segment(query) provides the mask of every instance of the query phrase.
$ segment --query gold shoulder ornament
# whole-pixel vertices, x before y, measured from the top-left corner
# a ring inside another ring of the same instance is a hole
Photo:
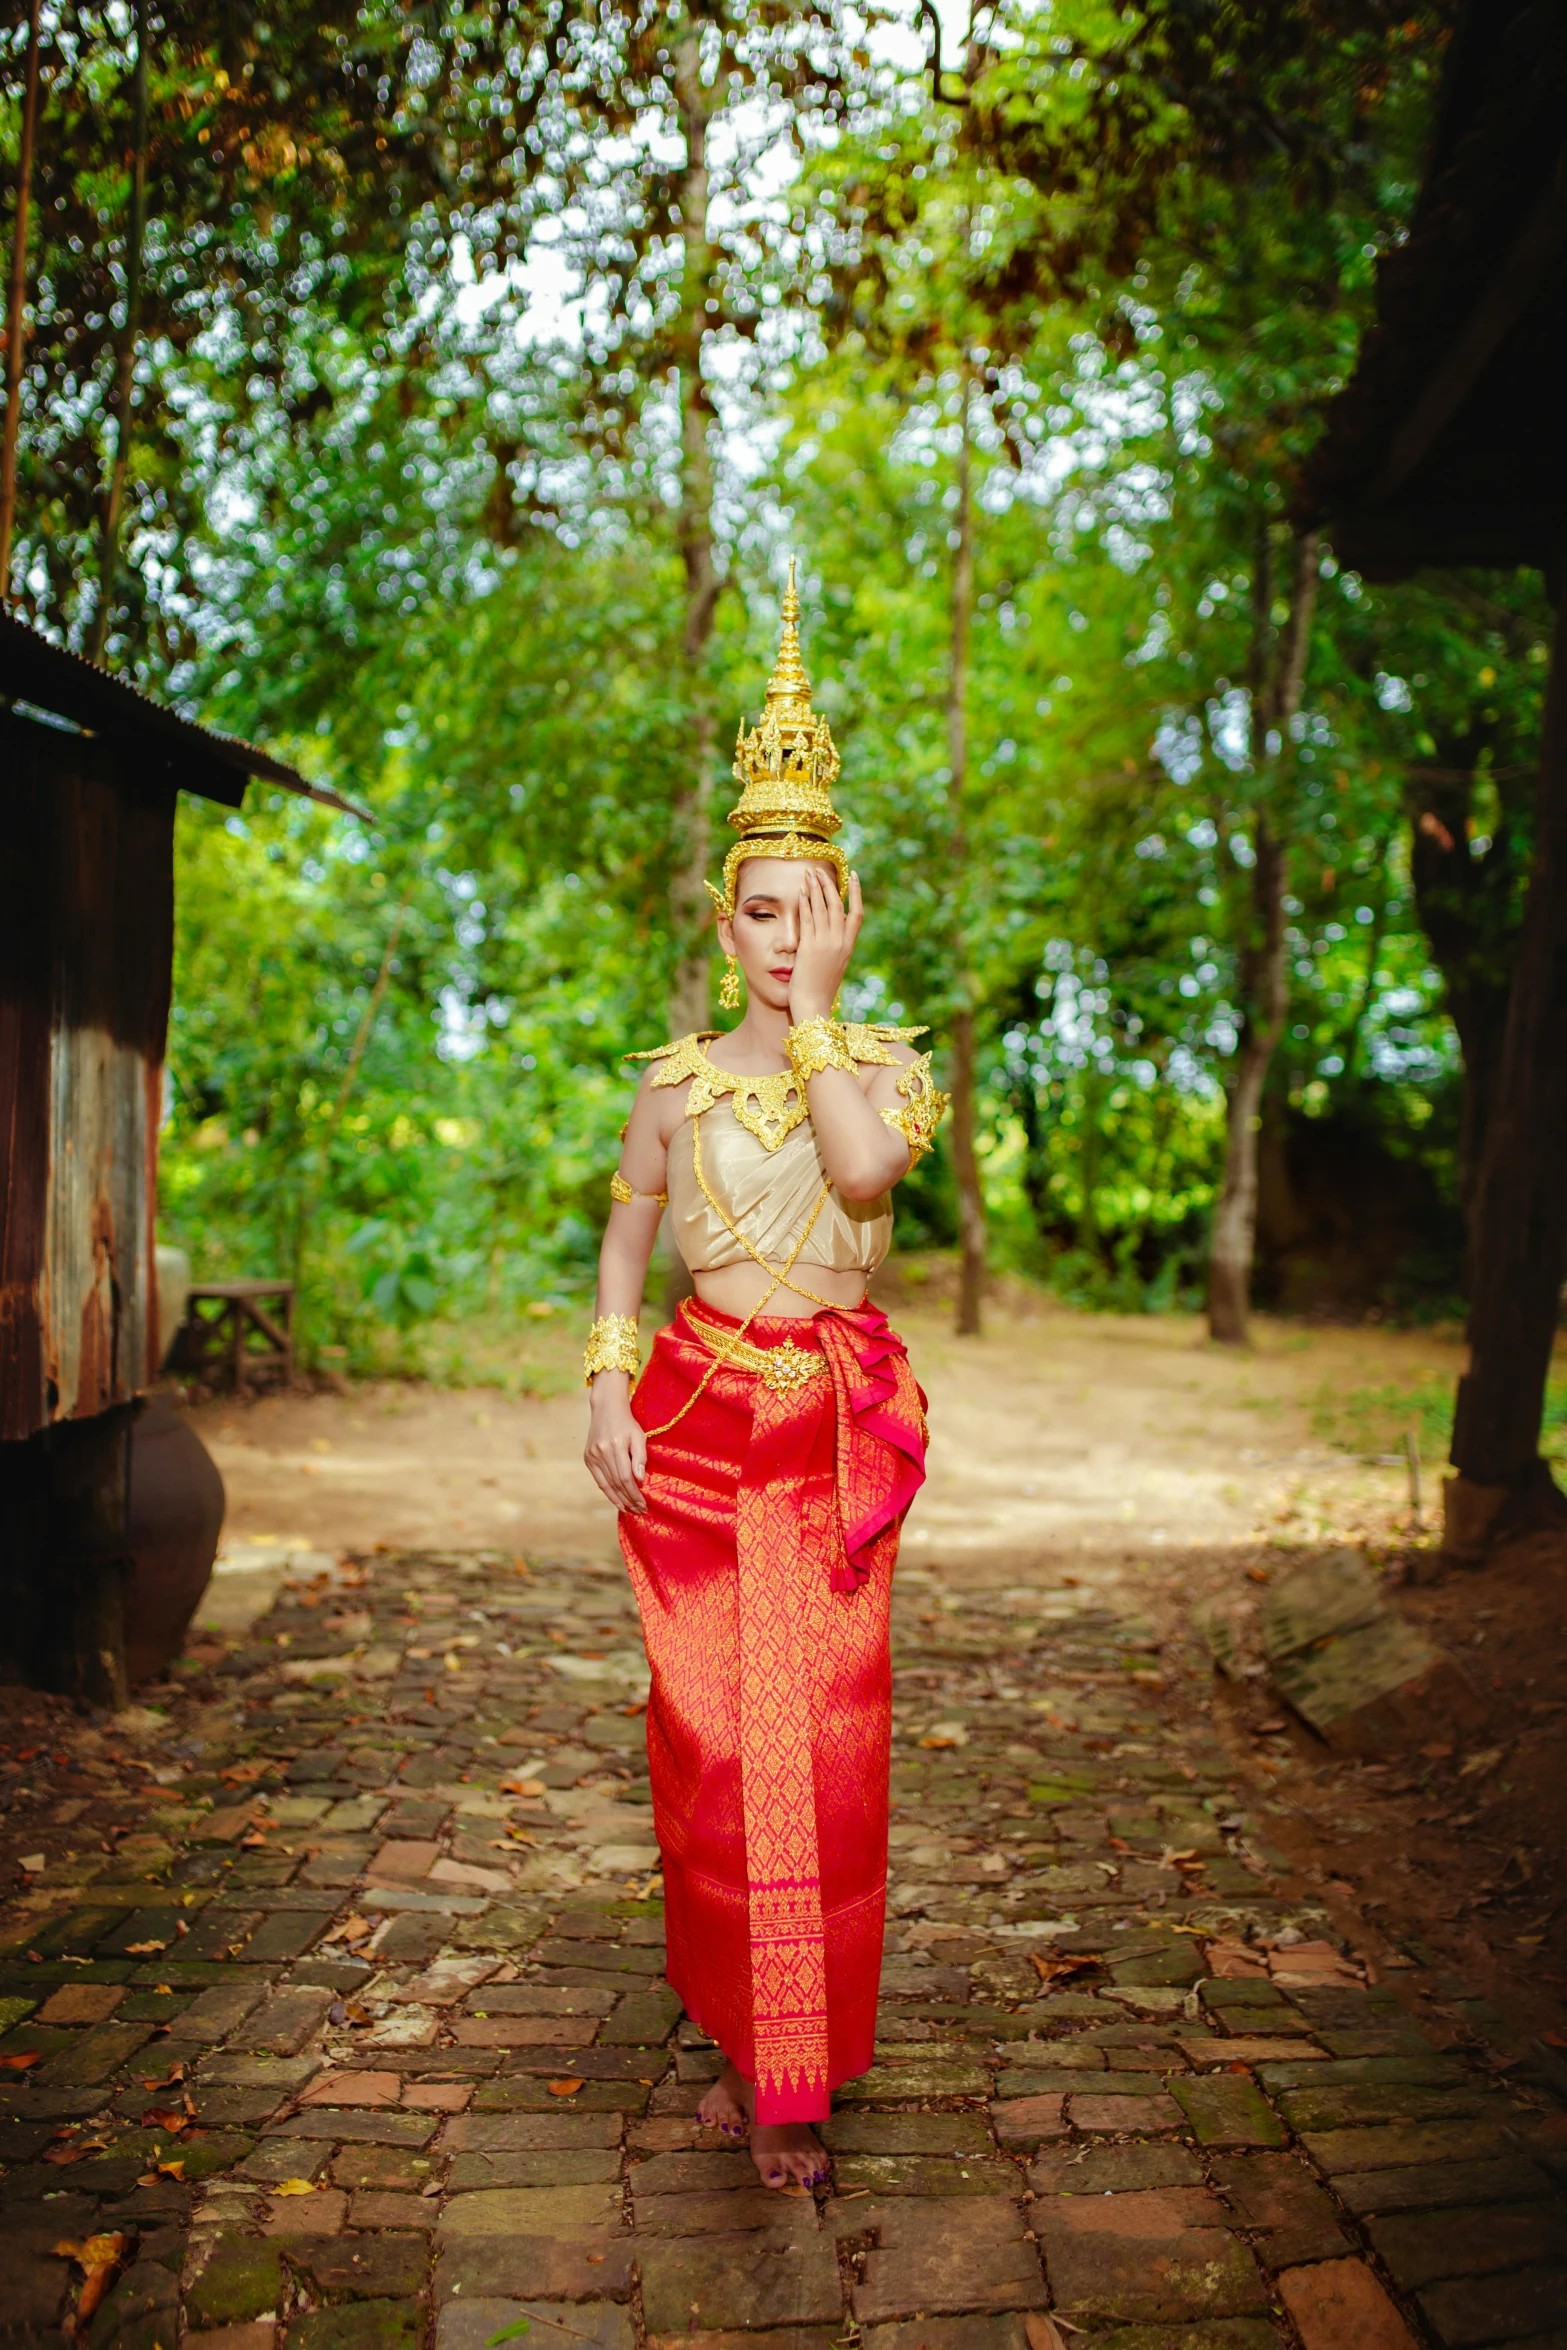
[[[935,1086],[931,1074],[931,1056],[927,1052],[900,1070],[895,1086],[905,1105],[899,1109],[883,1108],[880,1113],[882,1120],[903,1136],[910,1150],[910,1171],[933,1147],[936,1130],[951,1100]],[[900,1032],[900,1035],[918,1034],[924,1031]]]

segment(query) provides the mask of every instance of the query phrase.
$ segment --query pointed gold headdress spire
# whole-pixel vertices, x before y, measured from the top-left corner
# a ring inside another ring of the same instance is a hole
[[[829,798],[841,764],[826,717],[812,712],[810,680],[801,661],[795,562],[791,557],[783,605],[780,647],[760,722],[749,733],[741,720],[732,771],[742,790],[727,820],[740,837],[725,859],[723,891],[707,885],[721,913],[732,915],[734,877],[746,855],[818,860],[834,865],[842,888],[847,886],[846,860],[831,839],[842,823]]]

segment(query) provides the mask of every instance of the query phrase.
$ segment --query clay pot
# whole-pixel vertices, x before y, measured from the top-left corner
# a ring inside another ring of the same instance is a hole
[[[132,1430],[127,1546],[133,1565],[125,1590],[124,1613],[127,1681],[133,1685],[163,1670],[181,1649],[188,1626],[209,1581],[225,1511],[225,1492],[219,1469],[169,1393],[159,1391],[137,1417]]]

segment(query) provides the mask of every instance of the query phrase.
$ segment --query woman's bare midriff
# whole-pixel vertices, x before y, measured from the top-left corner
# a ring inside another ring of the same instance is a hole
[[[755,1311],[765,1296],[766,1317],[807,1317],[818,1310],[817,1299],[850,1308],[858,1305],[865,1295],[867,1282],[863,1272],[839,1271],[802,1262],[793,1268],[804,1288],[817,1293],[816,1300],[780,1284],[767,1296],[771,1278],[754,1265],[744,1264],[696,1273],[693,1278],[698,1300],[720,1312],[742,1319]]]

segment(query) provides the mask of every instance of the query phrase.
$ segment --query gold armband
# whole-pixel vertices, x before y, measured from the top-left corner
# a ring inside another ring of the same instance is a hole
[[[936,1129],[951,1100],[936,1088],[930,1075],[930,1055],[922,1055],[900,1072],[896,1081],[897,1092],[904,1097],[905,1105],[897,1109],[885,1108],[880,1111],[881,1120],[903,1136],[909,1148],[911,1170],[932,1148]]]
[[[631,1204],[640,1199],[654,1201],[662,1207],[668,1204],[668,1191],[655,1194],[643,1194],[636,1191],[618,1170],[611,1175],[610,1186],[611,1200],[616,1204]]]
[[[599,1372],[606,1370],[624,1371],[634,1379],[640,1367],[640,1353],[637,1323],[634,1317],[610,1314],[597,1318],[591,1325],[584,1353],[584,1382],[589,1385]]]
[[[840,1068],[857,1075],[857,1063],[848,1048],[843,1024],[818,1015],[789,1029],[786,1042],[793,1073],[802,1095],[810,1078],[828,1068]]]

